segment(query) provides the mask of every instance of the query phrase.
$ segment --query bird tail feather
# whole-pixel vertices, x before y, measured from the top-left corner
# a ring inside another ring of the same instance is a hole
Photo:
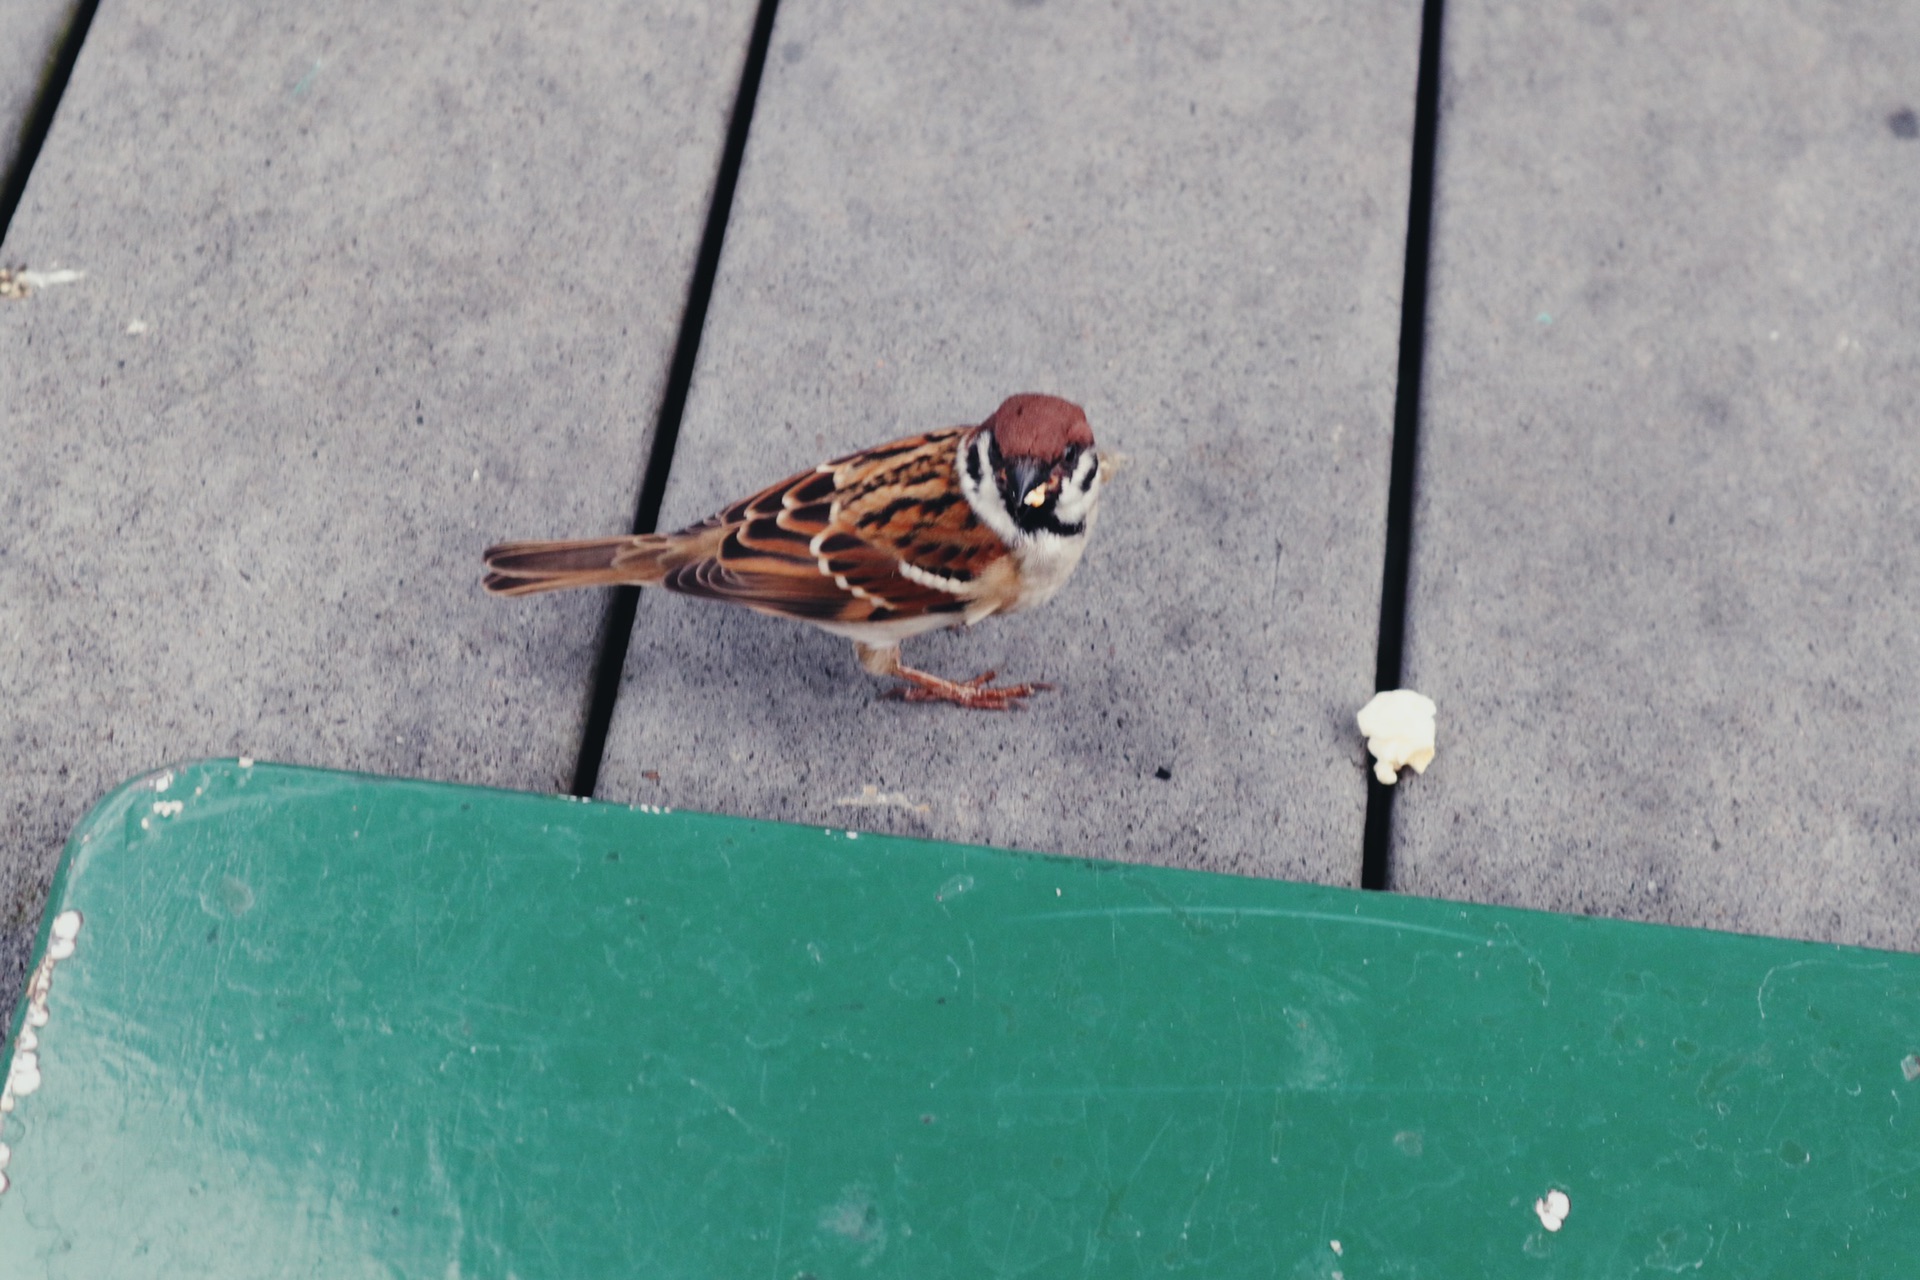
[[[675,541],[670,535],[647,535],[564,541],[536,541],[507,543],[488,548],[483,557],[488,572],[482,582],[486,591],[500,596],[520,596],[553,590],[623,584],[649,585],[660,582],[669,570]]]

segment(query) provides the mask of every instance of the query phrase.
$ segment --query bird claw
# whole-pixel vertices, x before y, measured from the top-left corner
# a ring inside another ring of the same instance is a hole
[[[1025,706],[1024,700],[1039,692],[1052,690],[1055,686],[1044,681],[994,687],[989,684],[998,672],[989,671],[964,682],[951,681],[919,673],[910,678],[912,683],[889,690],[885,697],[915,703],[942,702],[973,709],[992,710],[1009,710]]]

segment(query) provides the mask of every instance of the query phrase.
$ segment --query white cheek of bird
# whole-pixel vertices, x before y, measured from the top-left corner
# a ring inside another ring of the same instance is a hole
[[[1375,759],[1374,773],[1382,784],[1395,785],[1401,768],[1411,768],[1416,774],[1423,773],[1435,755],[1436,705],[1432,699],[1411,690],[1402,689],[1377,693],[1357,715],[1358,727],[1367,740],[1368,750]]]

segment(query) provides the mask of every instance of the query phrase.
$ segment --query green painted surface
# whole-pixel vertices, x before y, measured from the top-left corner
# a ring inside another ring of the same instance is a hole
[[[638,1277],[1379,1276],[1893,1276],[1920,1256],[1920,1023],[1920,957],[1611,923],[446,787],[224,762],[186,767],[115,793],[75,835],[51,909],[85,914],[76,952],[55,969],[38,1051],[41,1085],[5,1119],[12,1187],[0,1200],[0,1276]],[[1533,1205],[1552,1188],[1570,1199],[1564,1227],[1548,1233]]]

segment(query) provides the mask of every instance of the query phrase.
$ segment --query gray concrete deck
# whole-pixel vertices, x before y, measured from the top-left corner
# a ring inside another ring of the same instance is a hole
[[[1462,0],[1450,4],[1408,651],[1408,679],[1441,706],[1439,763],[1399,798],[1395,885],[1411,892],[1897,947],[1920,948],[1920,703],[1912,679],[1920,664],[1920,399],[1920,145],[1898,123],[1920,94],[1920,9],[1900,4],[1702,5],[1539,14]]]
[[[9,173],[18,159],[22,132],[34,108],[50,63],[74,13],[77,0],[6,0],[4,39],[0,39],[0,176]]]
[[[663,515],[670,528],[838,452],[926,428],[983,419],[1012,391],[1047,390],[1083,403],[1102,443],[1133,458],[1109,491],[1086,563],[1062,596],[1040,611],[907,646],[907,660],[962,679],[986,669],[1060,684],[1019,715],[967,715],[883,701],[844,641],[781,621],[662,595],[644,597],[598,794],[613,798],[1052,851],[1356,883],[1364,805],[1350,714],[1372,691],[1419,23],[1412,6],[1360,6],[1327,23],[1311,7],[1252,0],[1169,13],[1161,5],[927,8],[858,0],[783,7]]]
[[[0,557],[4,771],[14,818],[0,838],[0,942],[8,975],[18,974],[64,834],[115,780],[187,756],[234,754],[536,789],[564,788],[572,772],[604,601],[585,594],[537,611],[505,608],[477,591],[478,552],[503,530],[555,524],[600,533],[627,527],[751,23],[751,5],[669,4],[630,14],[582,0],[529,11],[517,4],[278,4],[265,13],[131,1],[102,7],[3,251],[9,259],[84,269],[86,280],[0,305],[0,437],[9,441],[0,497],[9,536]]]
[[[908,650],[925,667],[1057,681],[1025,714],[987,717],[879,701],[842,642],[787,624],[668,596],[644,596],[601,780],[603,797],[1351,884],[1359,868],[1365,756],[1351,725],[1374,668],[1419,17],[1417,4],[902,5],[791,0],[782,8],[663,515],[668,526],[841,449],[984,415],[1010,390],[1048,389],[1084,402],[1105,444],[1131,455],[1078,579],[1047,609]],[[501,603],[478,593],[478,551],[492,539],[618,531],[630,520],[753,15],[745,3],[602,6],[275,4],[262,13],[127,0],[102,6],[0,259],[88,275],[1,308],[0,631],[0,770],[17,815],[0,838],[0,1000],[8,1005],[63,834],[113,781],[177,758],[222,753],[536,789],[564,788],[578,747],[605,600],[589,595]],[[1396,888],[1483,900],[1920,948],[1920,807],[1913,804],[1915,617],[1920,152],[1910,6],[1533,8],[1450,4],[1407,681],[1440,701],[1440,758],[1397,802]]]

